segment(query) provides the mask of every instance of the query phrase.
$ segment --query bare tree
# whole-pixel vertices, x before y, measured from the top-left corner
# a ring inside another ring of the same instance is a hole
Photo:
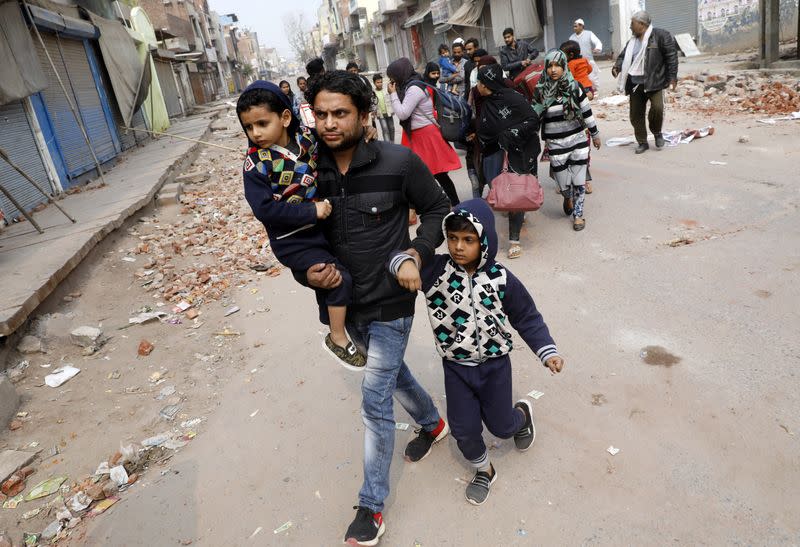
[[[286,35],[290,46],[298,60],[303,64],[315,57],[309,31],[304,27],[306,26],[303,13],[288,13],[283,18]]]

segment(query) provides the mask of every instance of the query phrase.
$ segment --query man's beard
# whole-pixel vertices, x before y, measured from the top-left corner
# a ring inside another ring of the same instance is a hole
[[[326,142],[326,144],[330,150],[335,151],[340,151],[347,150],[356,146],[363,136],[364,131],[363,126],[360,131],[350,135],[343,135],[343,140],[338,144],[332,146]]]

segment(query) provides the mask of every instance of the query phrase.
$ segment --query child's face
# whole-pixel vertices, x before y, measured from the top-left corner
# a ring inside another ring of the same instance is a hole
[[[478,265],[480,258],[481,249],[478,234],[474,231],[447,231],[447,240],[448,250],[451,257],[457,264],[463,267],[470,273],[474,272]]]
[[[267,148],[275,143],[284,146],[289,142],[287,130],[291,122],[291,113],[288,109],[284,111],[279,115],[272,111],[265,105],[258,105],[240,113],[240,119],[249,139],[259,148]]]
[[[374,83],[376,90],[382,90],[383,84],[383,79],[378,79],[374,81]]]
[[[291,89],[289,84],[287,83],[283,83],[280,87],[284,94],[285,93],[287,95],[289,94]]]
[[[555,62],[551,62],[547,68],[547,73],[549,77],[553,80],[559,80],[564,74],[564,68],[559,64]]]

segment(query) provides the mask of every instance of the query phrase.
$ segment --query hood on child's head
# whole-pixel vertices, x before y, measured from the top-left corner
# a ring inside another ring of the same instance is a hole
[[[263,80],[256,80],[245,88],[237,102],[237,117],[241,123],[241,118],[238,112],[244,96],[250,91],[257,89],[262,89],[270,92],[274,94],[285,108],[292,112],[292,116],[296,121],[292,125],[296,128],[299,124],[299,120],[294,113],[292,101],[285,93],[283,93],[279,86],[271,82]],[[254,146],[254,144],[248,138],[249,146]],[[242,123],[242,129],[247,133]]]
[[[498,240],[495,225],[495,221],[493,212],[484,199],[477,198],[462,202],[455,206],[451,212],[443,218],[442,229],[447,239],[447,232],[445,226],[445,222],[447,218],[454,215],[458,215],[467,219],[474,227],[479,237],[481,249],[481,257],[478,265],[478,269],[495,262],[496,255],[498,247]]]

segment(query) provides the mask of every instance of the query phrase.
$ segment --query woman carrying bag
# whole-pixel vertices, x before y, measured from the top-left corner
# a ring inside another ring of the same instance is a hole
[[[435,115],[432,97],[427,89],[422,76],[415,71],[409,59],[404,57],[389,64],[386,71],[390,81],[388,88],[393,109],[398,118],[403,129],[402,144],[408,147],[421,158],[445,192],[453,206],[460,201],[453,182],[447,172],[461,169],[461,162],[453,147],[444,140],[439,129],[435,124]]]
[[[537,172],[537,159],[541,149],[538,135],[539,125],[539,117],[523,95],[514,90],[510,81],[504,79],[501,65],[497,63],[485,64],[484,57],[478,71],[477,91],[483,99],[478,120],[477,134],[483,153],[483,170],[487,181],[494,181],[502,172],[507,158],[508,170],[519,175],[532,175],[530,192],[540,193],[541,189],[535,179]],[[508,259],[521,257],[520,234],[524,218],[524,210],[535,210],[532,205],[523,205],[520,211],[509,212],[509,238]]]

